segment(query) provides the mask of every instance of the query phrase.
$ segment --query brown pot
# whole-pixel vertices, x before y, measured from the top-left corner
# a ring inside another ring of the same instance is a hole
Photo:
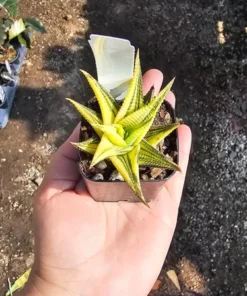
[[[126,182],[122,181],[96,181],[89,178],[85,175],[81,167],[79,165],[79,169],[88,190],[90,194],[95,201],[104,202],[116,202],[120,201],[137,202],[141,202],[135,195]],[[144,197],[149,201],[155,199],[164,186],[167,180],[171,178],[175,173],[175,171],[169,171],[167,178],[163,180],[159,180],[141,181],[141,185]],[[176,121],[175,111],[172,107],[168,102],[164,101],[166,107],[170,114],[172,118],[173,123],[177,122]],[[177,129],[170,136],[176,137],[176,150],[178,151],[179,146],[178,135]],[[79,151],[80,159],[82,159],[82,153]],[[177,156],[177,165],[179,160]]]

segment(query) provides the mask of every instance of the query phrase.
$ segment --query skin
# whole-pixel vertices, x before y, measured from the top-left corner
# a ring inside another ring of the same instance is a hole
[[[125,202],[111,203],[100,203],[93,200],[87,191],[78,172],[78,152],[69,142],[78,142],[79,125],[71,136],[59,149],[54,155],[44,180],[34,200],[35,261],[29,281],[23,290],[16,295],[23,296],[67,296],[71,295],[110,296],[116,295],[141,296],[148,295],[160,272],[171,242],[177,221],[178,210],[182,193],[188,162],[191,143],[191,132],[187,126],[181,125],[178,130],[180,145],[179,156],[182,173],[177,173],[170,179],[155,200],[150,203],[150,209],[141,203],[129,203]],[[158,94],[163,81],[163,74],[157,70],[150,70],[143,77],[145,94],[153,84]],[[171,91],[166,99],[175,107],[175,97]]]

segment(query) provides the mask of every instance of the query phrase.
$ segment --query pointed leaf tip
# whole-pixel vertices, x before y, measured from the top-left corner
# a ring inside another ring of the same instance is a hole
[[[71,99],[68,99],[67,97],[67,99],[77,110],[86,121],[93,127],[93,124],[102,124],[102,119],[100,118],[100,114],[81,104]],[[103,136],[102,135],[102,132],[95,130],[99,137]]]
[[[140,166],[147,166],[159,168],[164,168],[170,170],[179,171],[180,169],[177,164],[165,156],[146,141],[144,139],[141,143],[141,150],[139,154],[139,159],[138,161]]]
[[[88,73],[86,71],[82,70],[80,71],[83,73],[87,80],[94,93],[100,107],[101,112],[104,124],[111,124],[114,122],[116,114],[117,114],[119,107],[116,101],[110,93],[101,86],[99,82]]]
[[[119,111],[116,116],[114,123],[118,123],[122,120],[127,116],[138,110],[144,106],[143,97],[142,77],[141,66],[140,60],[139,51],[137,51],[135,62],[135,66],[134,70],[133,77],[131,80],[130,86],[128,90],[122,105]]]
[[[172,123],[174,124],[155,126],[151,127],[146,135],[145,140],[150,144],[155,147],[159,143],[172,133],[175,129],[177,129],[180,124],[179,122],[175,123]]]

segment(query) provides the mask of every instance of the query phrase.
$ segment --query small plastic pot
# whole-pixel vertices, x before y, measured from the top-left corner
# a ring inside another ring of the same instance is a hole
[[[17,61],[19,57],[19,48],[15,48],[16,52],[16,56],[13,60],[9,61],[8,61],[10,65],[15,64],[13,63],[17,62]],[[2,66],[5,66],[5,63],[4,62],[0,62],[1,67]]]
[[[95,201],[104,202],[116,202],[120,201],[137,202],[141,202],[135,195],[126,182],[122,181],[95,181],[87,177],[84,173],[80,165],[79,164],[79,169],[88,190],[90,194]],[[147,201],[150,201],[156,198],[158,194],[162,189],[167,180],[173,176],[175,172],[170,170],[167,178],[163,180],[159,180],[141,181],[141,185],[143,194]],[[171,116],[174,123],[176,122],[176,118],[174,109],[172,107],[168,102],[164,101],[165,105]],[[179,148],[178,137],[177,129],[170,135],[176,137],[176,152]],[[83,156],[79,151],[80,159],[81,160]],[[177,163],[179,160],[177,156]]]
[[[0,128],[4,128],[7,124],[9,117],[10,112],[15,96],[16,91],[19,83],[19,77],[15,76],[15,81],[10,83],[7,85],[0,85],[1,104],[0,107]]]
[[[27,52],[27,48],[24,46],[19,45],[15,45],[14,47],[17,53],[16,57],[11,61],[9,61],[10,66],[12,71],[15,75],[19,74],[21,70],[21,68],[25,59],[26,54]],[[5,63],[0,63],[0,65],[5,66]]]

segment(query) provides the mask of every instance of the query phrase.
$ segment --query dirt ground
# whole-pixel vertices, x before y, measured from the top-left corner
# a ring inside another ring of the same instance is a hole
[[[165,73],[166,82],[174,76],[178,77],[174,88],[177,98],[178,115],[192,127],[194,138],[190,166],[179,217],[179,222],[172,246],[159,279],[150,295],[155,296],[191,296],[195,295],[222,296],[241,296],[247,294],[247,202],[246,198],[247,178],[247,91],[246,83],[247,69],[247,4],[245,0],[123,0],[119,1],[77,0],[22,0],[20,15],[39,17],[47,27],[48,34],[41,36],[35,35],[34,48],[29,53],[21,74],[21,82],[8,126],[0,134],[0,296],[6,291],[8,276],[12,281],[33,264],[33,240],[31,228],[31,210],[32,198],[37,188],[36,184],[43,175],[50,156],[70,133],[79,119],[74,111],[63,98],[67,97],[82,100],[90,96],[84,80],[77,70],[81,68],[95,74],[95,69],[92,54],[86,40],[89,32],[127,38],[136,46],[140,48],[144,70],[155,67]],[[225,44],[220,44],[218,40],[217,21],[224,21],[224,30]],[[167,275],[167,271],[172,269],[176,272],[182,292],[177,289]]]

